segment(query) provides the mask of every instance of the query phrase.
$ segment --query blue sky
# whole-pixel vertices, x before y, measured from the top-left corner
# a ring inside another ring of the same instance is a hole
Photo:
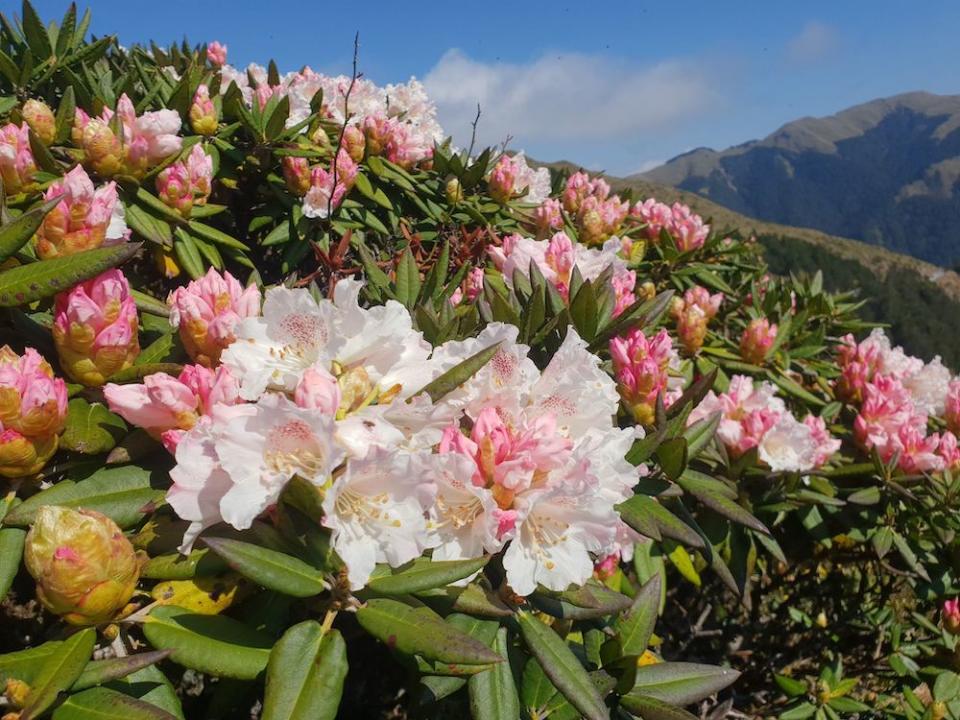
[[[784,123],[802,116],[831,114],[856,103],[911,90],[960,94],[956,37],[960,28],[960,3],[948,0],[909,1],[782,2],[731,0],[724,2],[469,2],[338,2],[167,0],[160,2],[93,0],[93,32],[118,34],[121,42],[219,39],[228,45],[230,63],[275,60],[284,71],[307,64],[322,72],[349,72],[354,32],[360,31],[360,70],[378,84],[421,78],[437,102],[444,127],[465,145],[477,100],[482,105],[481,140],[492,144],[512,135],[512,146],[540,159],[567,159],[616,174],[636,172],[699,145],[721,148],[766,135]],[[34,0],[43,19],[59,18],[68,4],[62,0]]]

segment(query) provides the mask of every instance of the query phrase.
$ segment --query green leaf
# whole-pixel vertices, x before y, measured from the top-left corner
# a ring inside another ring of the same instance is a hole
[[[659,608],[662,589],[661,579],[659,575],[653,575],[641,588],[637,593],[629,610],[623,613],[617,618],[614,627],[622,656],[640,656],[645,652],[656,623]]]
[[[151,704],[164,710],[180,720],[185,720],[182,708],[174,687],[167,677],[155,666],[148,666],[122,679],[111,682],[108,687],[119,692]]]
[[[625,522],[639,532],[656,540],[661,536],[671,538],[688,546],[700,548],[704,547],[703,538],[661,504],[657,499],[644,495],[637,495],[616,507]]]
[[[644,720],[697,720],[698,717],[683,709],[664,702],[656,698],[647,696],[630,694],[621,698],[621,706]]]
[[[83,252],[69,256],[31,263],[0,272],[0,307],[11,307],[27,304],[70,288],[82,281],[94,277],[132,257],[140,247],[140,243],[126,243]]]
[[[74,692],[79,691],[125,677],[137,671],[161,661],[170,655],[170,650],[150,651],[122,657],[91,661],[85,667],[70,689]]]
[[[204,265],[198,249],[192,237],[181,228],[175,229],[175,237],[173,246],[174,252],[178,261],[192,279],[199,279],[204,273]]]
[[[460,386],[472,377],[492,359],[499,349],[500,342],[488,347],[467,358],[429,383],[413,395],[427,393],[433,402],[436,402]]]
[[[408,309],[412,309],[419,295],[421,284],[418,267],[412,253],[408,247],[403,254],[396,268],[396,296],[398,301],[405,305]]]
[[[159,218],[143,209],[139,205],[131,204],[126,206],[125,213],[125,220],[134,233],[149,241],[167,248],[171,248],[173,241],[173,234],[169,222],[163,219]]]
[[[706,506],[721,515],[740,524],[766,535],[770,534],[767,527],[729,496],[730,490],[720,482],[701,474],[688,471],[676,481],[679,485]]]
[[[554,631],[528,612],[518,612],[517,618],[524,641],[552,683],[587,720],[608,720],[609,712],[602,698],[585,670],[569,647]]]
[[[158,606],[153,609],[143,625],[143,631],[148,641],[156,648],[172,650],[171,659],[185,667],[219,676],[247,680],[255,679],[266,667],[269,659],[272,640],[269,635],[257,631],[234,619],[218,615],[203,615],[189,612],[174,606]]]
[[[803,682],[781,674],[775,674],[774,677],[775,682],[786,695],[791,698],[797,697],[806,694],[807,690],[807,684]]]
[[[675,705],[687,705],[708,697],[731,684],[739,677],[740,673],[732,669],[694,663],[672,662],[664,662],[637,668],[634,687],[628,695],[638,695],[651,697]]]
[[[781,713],[778,720],[805,720],[815,715],[817,711],[816,706],[808,702],[804,702],[797,706]]]
[[[521,717],[520,703],[508,657],[508,646],[507,629],[501,626],[497,631],[493,646],[494,650],[503,657],[504,661],[490,669],[469,677],[468,686],[471,714],[472,720],[510,720]]]
[[[629,607],[631,603],[630,598],[614,591],[592,580],[587,585],[560,593],[555,593],[539,590],[528,597],[531,604],[538,609],[555,617],[569,619],[586,619],[597,618],[615,614]]]
[[[434,561],[428,558],[423,558],[413,561],[408,567],[395,570],[393,574],[380,576],[372,579],[368,582],[367,587],[379,593],[391,595],[399,595],[419,592],[445,586],[472,575],[484,567],[489,559],[489,555],[469,560]]]
[[[110,451],[126,433],[127,429],[123,420],[99,403],[90,403],[83,398],[77,397],[69,401],[65,430],[60,440],[60,447],[69,450],[86,454],[98,454]]]
[[[4,599],[12,584],[20,568],[26,533],[26,531],[19,528],[0,528],[0,603]]]
[[[309,619],[289,628],[271,651],[267,671],[262,720],[335,720],[348,667],[345,642],[336,629],[325,635],[320,624]]]
[[[719,426],[722,414],[718,412],[706,418],[704,418],[691,425],[684,431],[683,436],[687,442],[687,447],[688,457],[693,458],[712,440]]]
[[[666,440],[660,444],[654,454],[664,474],[672,480],[677,480],[686,468],[688,457],[687,441],[682,437],[677,437]]]
[[[109,378],[110,382],[117,384],[124,384],[138,382],[142,381],[145,376],[160,373],[165,373],[172,376],[177,376],[182,371],[183,366],[177,363],[170,363],[159,362],[153,363],[134,364],[130,367],[119,371]]]
[[[358,622],[366,631],[392,648],[409,655],[419,655],[428,660],[436,660],[453,664],[487,664],[500,662],[500,656],[484,644],[465,634],[425,607],[414,608],[392,599],[372,599],[356,612]]]
[[[152,484],[153,477],[150,471],[133,466],[100,469],[87,479],[78,482],[66,479],[31,497],[15,508],[4,519],[4,524],[20,527],[24,527],[32,523],[39,508],[45,505],[55,505],[74,508],[82,507],[100,512],[111,518],[122,528],[130,527],[139,522],[150,506],[162,500],[166,491]]]
[[[109,688],[97,687],[72,695],[53,712],[53,720],[178,720],[176,716],[156,706]]]
[[[33,683],[39,672],[48,658],[55,654],[62,643],[61,641],[49,641],[35,647],[0,655],[0,683],[5,683],[8,678],[17,678],[29,684]]]
[[[19,720],[32,720],[40,716],[53,705],[60,693],[70,688],[79,677],[92,655],[96,641],[96,632],[91,628],[87,628],[66,639],[44,662],[32,684]]]
[[[188,223],[189,230],[196,236],[204,240],[226,247],[244,251],[248,249],[245,244],[233,237],[211,226],[192,220]]]
[[[42,223],[46,215],[62,200],[63,196],[58,196],[29,211],[22,214],[0,227],[0,264],[13,255],[29,242]]]
[[[322,593],[327,587],[320,570],[293,556],[246,542],[223,538],[205,537],[204,541],[209,548],[223,559],[233,569],[263,587],[294,597],[311,597]]]
[[[22,18],[21,22],[23,33],[30,50],[38,60],[46,60],[52,53],[52,49],[49,36],[46,28],[29,1],[25,0],[22,7]]]
[[[585,341],[590,342],[596,334],[599,315],[595,289],[591,281],[587,280],[582,284],[570,305],[570,316],[578,333]]]
[[[61,169],[47,147],[31,128],[28,132],[29,142],[34,161],[39,169],[50,174],[57,175],[61,174]]]

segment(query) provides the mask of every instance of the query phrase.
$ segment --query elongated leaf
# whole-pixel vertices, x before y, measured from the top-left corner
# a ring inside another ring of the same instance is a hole
[[[96,640],[96,632],[90,627],[77,633],[66,640],[45,660],[31,686],[20,720],[32,720],[43,714],[56,700],[60,692],[69,689],[80,676],[92,655]]]
[[[692,529],[654,498],[643,495],[636,495],[617,507],[622,519],[628,524],[639,532],[655,539],[659,539],[659,535],[674,539],[686,545],[699,548],[704,546],[703,539]],[[655,528],[658,536],[648,534],[645,530],[649,531],[651,527]]]
[[[621,706],[644,720],[697,720],[697,716],[691,713],[650,696],[630,694],[621,698]]]
[[[19,528],[9,527],[0,528],[0,603],[4,599],[12,584],[19,570],[23,552],[26,531]]]
[[[555,617],[569,619],[590,619],[615,614],[629,607],[631,602],[630,598],[597,583],[591,583],[576,590],[554,594],[538,591],[529,596],[530,603],[540,610]]]
[[[617,634],[617,638],[622,656],[640,656],[646,650],[657,619],[662,589],[661,577],[657,573],[647,581],[636,595],[630,609],[619,616],[614,626]]]
[[[132,466],[101,469],[89,478],[78,482],[63,480],[51,487],[29,498],[10,512],[4,520],[5,524],[20,527],[24,527],[32,523],[38,509],[45,504],[76,508],[81,507],[98,511],[113,519],[123,529],[137,523],[153,503],[159,502],[165,494],[164,490],[151,484],[152,476],[149,471]]]
[[[116,373],[109,378],[110,382],[117,384],[124,384],[138,382],[142,381],[144,377],[158,373],[164,373],[174,376],[178,375],[182,371],[183,366],[177,363],[156,362],[158,363],[151,363],[135,364],[130,367]]]
[[[211,226],[191,220],[188,225],[192,234],[204,240],[226,247],[244,251],[248,249],[245,244],[233,237]]]
[[[126,207],[125,216],[126,221],[134,233],[147,240],[169,249],[172,245],[173,239],[173,232],[168,221],[157,217],[137,205],[132,204]]]
[[[151,557],[144,566],[141,572],[141,577],[150,579],[165,580],[179,580],[218,574],[226,569],[226,563],[219,557],[207,549],[195,549],[186,556],[176,553],[167,554]]]
[[[697,479],[688,475],[677,480],[681,487],[695,497],[706,506],[727,518],[761,533],[769,535],[769,529],[728,495],[729,489],[722,490],[715,486],[723,484],[708,478],[711,484],[706,483],[701,479]]]
[[[470,560],[434,561],[425,558],[413,562],[410,567],[398,571],[393,574],[373,578],[368,584],[369,589],[385,594],[399,595],[418,592],[441,587],[474,574],[486,565],[489,555]]]
[[[150,651],[128,656],[92,661],[87,664],[70,689],[74,692],[79,691],[125,677],[137,671],[161,661],[172,653],[168,650]]]
[[[53,712],[53,720],[178,720],[176,716],[156,706],[112,689],[97,687],[72,695]]]
[[[263,587],[295,597],[311,597],[322,593],[327,587],[322,577],[321,571],[299,559],[281,552],[237,540],[207,537],[203,540],[209,548],[223,559],[233,569]]]
[[[180,720],[184,720],[183,710],[172,683],[156,666],[152,665],[141,669],[119,680],[112,681],[108,686],[109,688],[151,704],[164,710]]]
[[[420,655],[428,660],[437,660],[448,663],[485,664],[500,662],[500,656],[485,645],[457,629],[426,608],[414,608],[392,599],[373,599],[357,611],[357,620],[365,630],[391,647],[409,655]]]
[[[61,641],[49,641],[35,647],[0,655],[0,684],[4,684],[8,678],[16,678],[29,684],[33,684],[34,680],[48,658],[55,654],[62,643]]]
[[[488,347],[467,358],[429,383],[415,394],[427,393],[434,403],[467,381],[488,363],[495,355],[499,349],[500,342]]]
[[[83,252],[69,256],[31,263],[0,272],[0,307],[11,307],[26,304],[60,292],[120,264],[134,255],[140,247],[140,243],[127,243]]]
[[[49,57],[52,52],[52,48],[47,30],[30,2],[26,1],[22,6],[22,17],[21,21],[23,33],[30,50],[37,59],[41,61]]]
[[[143,626],[143,631],[148,641],[156,648],[172,650],[171,659],[186,667],[220,676],[246,680],[253,680],[267,667],[272,640],[268,635],[261,633],[234,619],[218,615],[202,615],[188,612],[174,606],[160,606],[153,609]]]
[[[336,717],[347,669],[346,646],[339,632],[335,629],[324,635],[320,624],[315,621],[305,621],[289,628],[271,651],[267,671],[262,720],[332,720]]]
[[[493,649],[503,657],[505,661],[490,669],[472,676],[468,682],[471,715],[474,720],[510,720],[520,717],[520,703],[512,672],[508,660],[508,649],[507,628],[500,627],[496,634]]]
[[[554,631],[527,612],[518,612],[517,618],[524,641],[552,683],[587,720],[608,720],[609,712],[602,698],[587,673],[574,654],[566,644]]]
[[[637,669],[634,686],[628,695],[639,695],[654,698],[670,704],[683,706],[706,698],[731,684],[739,677],[740,673],[732,669],[694,663],[666,662],[641,667]]]
[[[397,266],[396,273],[396,295],[398,300],[409,308],[413,307],[419,294],[421,284],[417,265],[409,248],[407,248]]]
[[[22,248],[33,236],[42,223],[45,216],[62,200],[62,196],[58,196],[29,211],[22,214],[0,227],[0,264]]]
[[[79,397],[69,401],[65,430],[60,441],[60,447],[85,454],[97,454],[110,451],[127,432],[126,425],[120,417],[111,412],[101,403],[91,403]]]

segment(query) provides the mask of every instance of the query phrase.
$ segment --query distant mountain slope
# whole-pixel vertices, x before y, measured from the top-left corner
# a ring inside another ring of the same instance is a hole
[[[694,192],[745,215],[793,226],[812,227],[829,233],[858,239],[949,267],[960,261],[960,97],[917,92],[869,102],[824,118],[805,118],[789,123],[766,138],[721,151],[702,148],[686,153],[647,173],[631,177]]]
[[[658,184],[639,177],[621,178],[605,176],[616,192],[631,190],[636,198],[654,197],[664,202],[680,201],[688,204],[720,230],[737,231],[745,235],[755,235],[765,248],[765,254],[772,271],[779,274],[823,272],[826,287],[832,290],[859,290],[869,301],[862,315],[870,320],[889,324],[891,337],[911,353],[929,360],[937,353],[942,354],[944,363],[955,370],[960,370],[960,278],[957,273],[908,256],[853,240],[829,235],[816,230],[782,225],[749,218],[693,193]],[[573,171],[580,168],[574,163],[560,161],[548,165]]]

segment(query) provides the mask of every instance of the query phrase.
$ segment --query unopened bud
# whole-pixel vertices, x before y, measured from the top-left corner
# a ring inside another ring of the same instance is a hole
[[[311,172],[309,164],[305,157],[292,157],[288,156],[283,158],[282,163],[282,169],[284,180],[289,191],[296,196],[301,197],[305,195],[311,186]]]
[[[460,181],[456,178],[451,178],[446,184],[446,197],[448,204],[455,205],[462,201],[464,196],[463,190]]]
[[[362,161],[364,156],[366,140],[363,132],[356,125],[347,125],[343,131],[341,147],[346,149],[347,153],[354,162],[358,163]]]
[[[944,628],[952,634],[960,634],[960,599],[953,599],[944,602],[942,610],[942,623]]]
[[[40,507],[33,525],[26,538],[24,558],[27,569],[37,582],[37,596],[47,609],[75,625],[92,625],[107,622],[126,606],[133,594],[139,577],[141,561],[131,544],[112,520],[96,511],[49,505]]]
[[[24,681],[11,677],[7,679],[4,694],[8,701],[13,707],[20,708],[24,707],[31,690],[30,686]]]
[[[215,106],[209,95],[209,88],[202,83],[197,89],[189,113],[192,128],[197,134],[209,136],[216,133],[218,125],[218,114]]]
[[[81,143],[83,149],[86,154],[89,165],[101,176],[110,177],[120,172],[124,165],[124,150],[121,142],[109,125],[99,118],[91,118],[84,127]]]
[[[763,364],[776,339],[778,328],[776,324],[771,324],[767,318],[759,318],[751,321],[741,337],[740,350],[741,357],[747,362],[757,365]]]
[[[25,102],[22,109],[23,118],[43,144],[48,146],[53,143],[56,133],[56,120],[51,108],[42,101],[31,99]]]

